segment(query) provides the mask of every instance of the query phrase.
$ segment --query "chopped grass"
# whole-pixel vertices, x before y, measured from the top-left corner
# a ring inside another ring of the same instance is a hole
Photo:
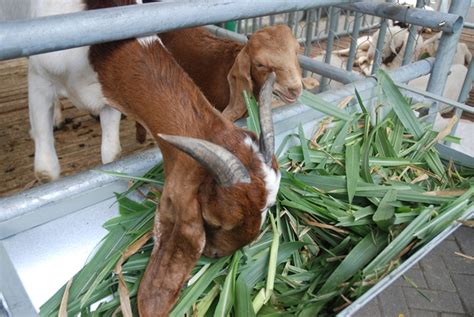
[[[282,178],[276,206],[272,209],[259,238],[233,255],[218,259],[201,258],[196,265],[188,282],[170,316],[281,316],[286,315],[309,316],[331,316],[355,300],[402,262],[473,207],[474,181],[472,170],[443,163],[433,147],[438,136],[414,116],[409,104],[386,74],[379,71],[380,91],[389,110],[384,118],[378,117],[374,127],[358,93],[355,94],[363,113],[349,113],[332,106],[307,92],[303,93],[302,102],[332,117],[333,128],[321,129],[314,137],[305,136],[301,127],[295,137],[301,144],[290,148],[280,156]],[[131,178],[134,182],[130,190],[118,195],[119,215],[103,225],[109,231],[82,270],[75,275],[69,288],[63,287],[40,308],[40,316],[57,315],[66,302],[69,316],[112,316],[120,307],[120,281],[127,288],[133,315],[137,315],[136,294],[152,248],[151,240],[123,263],[120,278],[113,271],[126,250],[151,231],[156,205],[160,197],[160,190],[149,190],[144,201],[133,201],[126,196],[145,183],[161,186],[164,182],[162,164],[158,165],[142,178]],[[249,111],[248,128],[258,132],[257,106],[253,98],[246,96]]]

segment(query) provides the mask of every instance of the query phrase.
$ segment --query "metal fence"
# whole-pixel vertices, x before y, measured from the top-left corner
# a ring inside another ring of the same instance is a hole
[[[336,27],[339,17],[343,15],[341,32],[351,33],[351,54],[355,52],[357,36],[367,26],[375,26],[380,22],[382,30],[386,27],[387,12],[393,12],[390,16],[401,21],[424,27],[437,26],[443,30],[437,60],[429,59],[410,64],[390,73],[395,82],[402,83],[432,72],[427,94],[407,94],[418,100],[434,102],[444,102],[453,106],[460,111],[473,111],[461,103],[447,100],[434,94],[443,90],[454,53],[462,29],[463,15],[468,11],[470,0],[452,0],[450,12],[433,14],[424,10],[408,10],[387,4],[354,3],[349,7],[350,0],[321,0],[253,1],[210,1],[194,3],[192,7],[182,2],[177,3],[147,4],[40,18],[24,21],[0,22],[0,60],[42,53],[103,42],[147,35],[178,28],[250,18],[253,24],[247,23],[247,27],[258,27],[260,16],[269,15],[269,24],[272,16],[287,12],[307,12],[302,18],[308,27],[301,32],[303,41],[308,45],[327,37],[328,48],[325,63],[316,61],[306,56],[299,56],[302,68],[348,85],[341,89],[322,92],[319,96],[329,102],[336,102],[354,93],[355,87],[364,99],[371,100],[377,79],[371,77],[365,78],[350,71],[350,67],[343,69],[329,65],[328,57],[339,31]],[[15,245],[15,241],[6,244],[2,242],[19,233],[92,205],[92,201],[104,201],[104,192],[118,191],[110,176],[95,175],[89,172],[2,200],[2,206],[6,212],[0,212],[0,290],[12,305],[12,312],[19,316],[28,316],[36,314],[4,246]],[[315,120],[321,119],[322,115],[301,104],[276,109],[274,113],[276,134],[282,137],[300,123],[311,126]],[[147,160],[131,158],[138,174],[156,162],[157,157],[154,151]],[[341,315],[349,315],[381,290],[373,288]],[[247,37],[214,27],[213,31],[244,41]],[[298,13],[289,13],[285,17],[287,23],[300,22]],[[120,170],[126,169],[130,162],[121,161],[109,168]],[[245,19],[237,28],[245,28]],[[77,209],[70,209],[72,199]],[[375,18],[363,15],[371,12]],[[472,66],[467,77],[472,78]],[[377,42],[378,51],[383,46]],[[445,147],[439,146],[440,151],[445,151]],[[332,5],[330,9],[318,9]],[[394,17],[394,11],[401,15]]]
[[[465,1],[463,8],[467,9],[459,15],[447,15],[440,12],[423,12],[401,8],[395,11],[391,0],[386,3],[358,3],[320,8],[255,18],[238,20],[235,25],[226,25],[228,30],[234,28],[238,34],[248,35],[263,27],[280,23],[285,23],[292,29],[293,33],[300,43],[304,43],[304,56],[310,56],[314,45],[320,45],[322,41],[326,41],[326,46],[324,62],[330,64],[333,51],[335,47],[342,48],[337,42],[343,37],[349,37],[351,44],[347,60],[344,67],[348,72],[352,71],[356,53],[357,39],[361,33],[378,29],[380,35],[376,44],[374,62],[370,73],[374,74],[381,64],[381,53],[384,43],[384,37],[395,35],[389,34],[388,19],[407,22],[411,23],[402,65],[406,65],[412,61],[417,39],[421,36],[418,26],[426,27],[445,32],[443,43],[450,37],[448,44],[452,47],[457,44],[462,24],[460,17],[468,11],[470,1]],[[430,81],[426,92],[418,90],[414,90],[403,84],[399,86],[411,92],[424,101],[432,103],[429,120],[434,120],[439,108],[438,104],[444,104],[456,108],[455,115],[460,119],[464,111],[472,113],[472,109],[459,105],[466,102],[474,79],[474,65],[471,61],[459,95],[455,101],[435,95],[444,90],[446,79],[433,77]],[[302,57],[300,62],[304,70],[304,76],[322,75],[319,89],[320,93],[328,89],[330,79],[345,84],[362,79],[355,73],[345,73],[320,65]],[[442,60],[435,64],[435,75],[444,74],[450,68],[449,56],[443,57],[447,49],[441,49],[438,60]],[[212,28],[215,32],[238,40],[246,41],[223,31]],[[417,0],[416,8],[424,8],[426,0]],[[460,5],[454,2],[449,12],[453,13]],[[474,23],[464,23],[464,28],[474,29]],[[442,9],[446,1],[439,1],[437,9]],[[456,133],[458,122],[452,130],[451,135]],[[450,49],[450,53],[456,50]]]

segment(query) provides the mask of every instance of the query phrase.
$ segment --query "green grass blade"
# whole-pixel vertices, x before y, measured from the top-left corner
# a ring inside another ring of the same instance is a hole
[[[414,219],[383,251],[371,262],[363,270],[364,276],[375,271],[380,268],[384,267],[391,260],[395,257],[413,240],[415,232],[424,224],[429,220],[433,213],[433,208],[426,208],[421,212],[419,216]]]
[[[360,144],[357,142],[347,145],[346,146],[346,153],[345,151],[346,159],[345,161],[347,190],[349,203],[351,204],[357,187],[357,183],[359,179],[360,159]]]
[[[303,92],[299,99],[300,102],[310,107],[327,115],[346,121],[351,120],[351,116],[348,114],[340,110],[333,105],[325,101],[320,97],[309,92],[303,89]]]
[[[253,96],[249,96],[248,92],[244,91],[243,92],[244,102],[245,102],[247,109],[248,113],[247,122],[247,129],[254,132],[258,135],[260,135],[259,113],[258,105],[257,102]]]
[[[385,195],[381,201],[373,217],[373,221],[377,224],[378,227],[384,230],[388,230],[388,227],[393,224],[394,218],[395,208],[392,204],[397,198],[397,191],[393,190],[389,190]]]
[[[238,251],[233,255],[230,268],[225,280],[223,288],[221,292],[219,300],[213,317],[224,317],[228,315],[234,303],[235,291],[235,281],[238,267],[240,258],[242,257],[242,252]]]
[[[171,317],[182,317],[192,306],[195,301],[199,298],[212,282],[221,272],[224,267],[228,261],[230,257],[223,257],[218,260],[212,264],[209,268],[201,277],[197,282],[190,286],[190,289],[186,292],[184,296],[181,296],[178,302],[173,309],[170,314]]]

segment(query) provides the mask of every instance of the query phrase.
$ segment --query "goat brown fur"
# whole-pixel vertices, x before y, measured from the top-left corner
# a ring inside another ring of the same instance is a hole
[[[202,253],[211,257],[228,255],[255,239],[259,232],[262,211],[266,208],[268,193],[266,189],[261,155],[243,141],[250,137],[256,145],[258,140],[254,134],[235,126],[212,107],[198,88],[158,41],[143,45],[134,39],[90,46],[90,62],[97,73],[104,95],[111,106],[134,118],[148,129],[156,139],[163,155],[166,180],[156,217],[154,230],[156,238],[155,245],[138,293],[138,308],[141,316],[167,316],[191,270]],[[211,173],[189,156],[158,137],[159,133],[191,137],[206,140],[223,147],[235,155],[247,169],[251,179],[250,183],[238,183],[230,187],[219,186]],[[89,1],[88,8],[93,8],[128,4],[133,1]],[[274,156],[271,168],[276,174],[278,169]]]
[[[243,89],[257,96],[263,84],[269,73],[276,72],[275,92],[287,103],[296,101],[302,90],[302,78],[297,56],[300,47],[287,25],[276,25],[259,30],[253,34],[247,44],[243,45],[234,41],[216,37],[204,28],[191,28],[162,33],[159,35],[165,45],[177,61],[195,82],[213,106],[223,112],[224,116],[230,120],[234,121],[245,115],[246,109],[242,95]]]

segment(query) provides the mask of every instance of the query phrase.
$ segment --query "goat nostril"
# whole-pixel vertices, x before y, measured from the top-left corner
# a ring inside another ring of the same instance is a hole
[[[289,93],[293,96],[291,97],[295,97],[295,98],[300,96],[301,92],[301,87],[296,87],[298,88],[290,88],[288,89]]]

